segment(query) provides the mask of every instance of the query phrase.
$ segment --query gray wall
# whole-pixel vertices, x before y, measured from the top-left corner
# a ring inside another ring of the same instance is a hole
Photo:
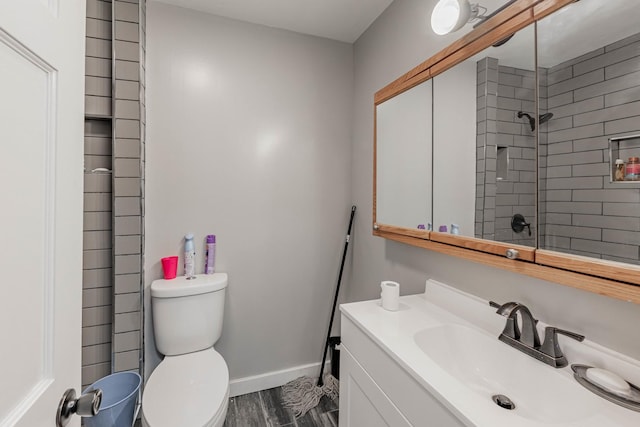
[[[610,45],[599,48],[579,57],[541,71],[546,74],[546,84],[540,91],[547,94],[547,111],[555,114],[548,124],[541,127],[541,166],[546,167],[542,174],[546,179],[542,181],[541,222],[544,226],[543,247],[586,256],[640,264],[640,183],[624,182],[610,182],[610,174],[617,155],[626,162],[630,155],[640,156],[640,138],[619,142],[620,152],[614,152],[614,158],[610,160],[608,137],[637,135],[640,131],[640,35],[637,34]]]
[[[346,285],[349,301],[379,298],[379,281],[389,279],[400,281],[402,295],[423,291],[425,279],[431,277],[484,298],[499,301],[517,300],[527,304],[540,319],[555,325],[584,333],[589,339],[626,353],[635,358],[640,357],[640,341],[628,339],[632,325],[640,324],[640,311],[635,305],[493,268],[371,236],[372,213],[373,93],[459,37],[460,33],[441,38],[434,35],[428,26],[430,13],[436,1],[404,0],[394,2],[355,44],[355,92],[353,141],[352,146],[352,196],[359,210],[353,241],[353,261],[350,282]]]
[[[205,234],[217,235],[216,270],[229,273],[223,334],[216,346],[227,362],[232,380],[312,363],[319,364],[350,206],[349,171],[353,89],[352,45],[254,25],[154,2],[148,4],[147,108],[149,144],[146,149],[145,282],[148,308],[150,282],[162,277],[160,257],[183,255],[183,237],[188,231],[196,235],[197,272],[202,273]],[[160,359],[154,348],[150,309],[146,314],[146,370],[148,375]]]

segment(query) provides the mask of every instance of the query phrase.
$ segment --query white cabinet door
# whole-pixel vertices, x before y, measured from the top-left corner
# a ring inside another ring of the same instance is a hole
[[[339,422],[340,427],[403,427],[411,425],[384,393],[375,383],[353,357],[347,348],[342,344],[340,358],[341,376],[340,383]]]
[[[0,426],[41,427],[54,426],[57,406],[65,389],[80,386],[82,249],[83,134],[85,0],[1,0],[0,5],[0,141],[3,150],[0,156],[0,290]],[[72,425],[80,425],[77,418]]]

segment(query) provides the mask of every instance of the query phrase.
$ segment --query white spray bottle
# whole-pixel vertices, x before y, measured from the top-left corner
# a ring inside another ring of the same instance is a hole
[[[185,276],[189,279],[195,277],[195,248],[193,240],[194,236],[191,232],[185,236],[185,243],[184,266],[184,270]]]

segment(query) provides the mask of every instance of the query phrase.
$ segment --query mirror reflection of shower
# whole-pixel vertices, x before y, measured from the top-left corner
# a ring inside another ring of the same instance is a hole
[[[517,112],[517,117],[520,118],[524,117],[528,118],[532,133],[534,130],[535,132],[536,124],[536,119],[527,113],[525,113],[521,111]],[[539,126],[540,125],[546,122],[552,118],[553,117],[553,113],[546,113],[539,116],[538,121],[537,121]]]

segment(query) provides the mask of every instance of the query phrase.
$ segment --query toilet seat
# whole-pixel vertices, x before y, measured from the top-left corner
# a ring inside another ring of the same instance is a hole
[[[174,427],[178,426],[201,427],[222,426],[226,415],[229,397],[229,377],[227,365],[221,355],[212,348],[203,351],[177,356],[167,356],[154,371],[148,381],[143,393],[142,402],[143,425],[151,427]]]

